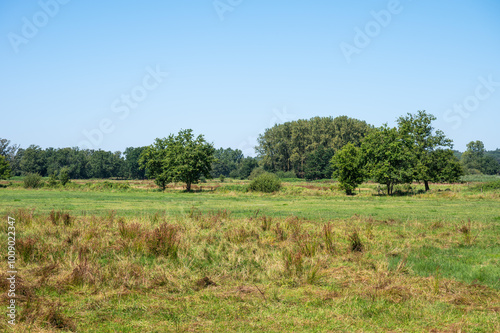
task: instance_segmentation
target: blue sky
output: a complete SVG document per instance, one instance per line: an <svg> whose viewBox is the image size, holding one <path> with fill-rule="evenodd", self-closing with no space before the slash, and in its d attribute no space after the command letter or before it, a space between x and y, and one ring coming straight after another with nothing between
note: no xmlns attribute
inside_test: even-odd
<svg viewBox="0 0 500 333"><path fill-rule="evenodd" d="M489 151L500 147L500 2L493 0L465 1L396 0L384 1L266 1L262 0L146 1L111 1L44 0L40 1L1 1L0 6L0 74L1 136L25 148L32 144L48 147L75 147L123 151L126 147L150 145L156 137L163 137L189 127L219 147L239 148L252 155L257 136L275 123L318 116L351 116L379 126L386 122L393 126L398 116L426 109L438 118L434 125L454 141L456 149L463 151L470 140L482 140Z"/></svg>

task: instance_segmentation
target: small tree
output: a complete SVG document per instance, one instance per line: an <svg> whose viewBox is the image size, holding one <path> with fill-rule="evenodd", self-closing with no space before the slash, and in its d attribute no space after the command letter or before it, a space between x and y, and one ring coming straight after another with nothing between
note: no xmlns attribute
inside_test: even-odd
<svg viewBox="0 0 500 333"><path fill-rule="evenodd" d="M48 185L51 187L55 187L57 184L57 180L56 173L54 172L49 175Z"/></svg>
<svg viewBox="0 0 500 333"><path fill-rule="evenodd" d="M62 185L64 186L70 181L69 172L69 171L67 167L64 167L60 170L59 175L59 179Z"/></svg>
<svg viewBox="0 0 500 333"><path fill-rule="evenodd" d="M344 190L347 195L352 195L355 188L363 182L365 175L360 150L351 143L348 143L332 157L331 164L333 172L333 176L337 178L340 184L340 188Z"/></svg>
<svg viewBox="0 0 500 333"><path fill-rule="evenodd" d="M6 179L10 178L10 175L11 169L9 164L5 157L6 156L0 155L0 179Z"/></svg>
<svg viewBox="0 0 500 333"><path fill-rule="evenodd" d="M191 185L198 182L202 175L209 179L211 178L210 172L212 163L215 161L214 154L215 150L212 144L207 143L201 134L195 140L191 129L180 131L177 136L171 135L167 138L161 139L157 138L154 144L148 147L143 151L139 160L142 169L147 169L150 177L155 179L155 183L164 191L167 184L176 181L185 182L187 191L191 191Z"/></svg>

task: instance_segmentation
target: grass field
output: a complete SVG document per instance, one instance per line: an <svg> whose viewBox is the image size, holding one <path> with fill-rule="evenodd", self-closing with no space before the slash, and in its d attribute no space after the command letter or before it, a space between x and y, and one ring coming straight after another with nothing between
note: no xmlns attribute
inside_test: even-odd
<svg viewBox="0 0 500 333"><path fill-rule="evenodd" d="M5 232L0 235L0 241L7 248L7 216L16 218L17 284L17 325L13 328L3 319L0 330L19 332L77 331L82 332L209 332L249 331L281 332L294 331L323 332L328 331L351 332L500 332L500 190L477 184L433 185L431 193L421 193L419 184L409 194L390 197L378 194L377 184L363 184L355 197L345 197L332 182L287 182L281 192L270 194L245 192L245 182L207 183L196 193L185 193L178 187L159 193L150 182L130 182L119 190L102 182L76 182L68 188L27 190L16 185L17 179L13 185L0 189L0 207ZM1 273L2 303L8 305L6 257Z"/></svg>

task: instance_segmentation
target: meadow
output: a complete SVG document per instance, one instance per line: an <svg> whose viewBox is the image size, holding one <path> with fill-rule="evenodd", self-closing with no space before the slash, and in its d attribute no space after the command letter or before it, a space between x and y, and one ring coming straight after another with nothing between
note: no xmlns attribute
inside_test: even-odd
<svg viewBox="0 0 500 333"><path fill-rule="evenodd" d="M263 194L246 191L247 181L214 181L198 185L194 193L185 193L179 183L160 193L150 181L74 181L64 188L23 189L17 179L0 189L0 208L5 232L0 235L0 243L7 247L8 215L16 219L17 282L16 291L18 310L15 327L10 326L5 319L0 322L1 331L24 332L210 332L251 331L278 332L297 331L318 332L500 332L500 189L471 179L465 184L431 184L431 192L423 193L421 185L415 184L390 197L382 194L373 183L364 183L354 196L345 196L333 181L311 182L287 180L279 193ZM8 304L6 257L1 273L2 304Z"/></svg>

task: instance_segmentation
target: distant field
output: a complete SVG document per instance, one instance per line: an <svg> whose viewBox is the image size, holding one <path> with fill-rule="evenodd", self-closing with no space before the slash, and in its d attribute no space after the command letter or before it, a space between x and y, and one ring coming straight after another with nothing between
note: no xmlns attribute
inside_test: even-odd
<svg viewBox="0 0 500 333"><path fill-rule="evenodd" d="M178 186L159 193L149 181L77 181L69 188L28 190L16 185L17 179L12 187L0 188L0 206L6 231L7 215L16 218L16 248L18 255L20 322L14 331L142 332L315 331L494 332L500 329L500 191L472 183L432 185L430 193L420 193L421 185L413 185L412 192L392 197L378 194L377 184L364 183L356 196L347 197L331 182L289 181L278 194L259 194L245 191L245 181L204 183L202 191L186 193ZM0 242L6 245L8 236L5 232L0 235ZM1 281L6 281L5 264L1 272ZM108 183L128 184L117 189ZM6 322L1 321L0 329L7 330ZM6 293L2 292L2 302L7 303Z"/></svg>

